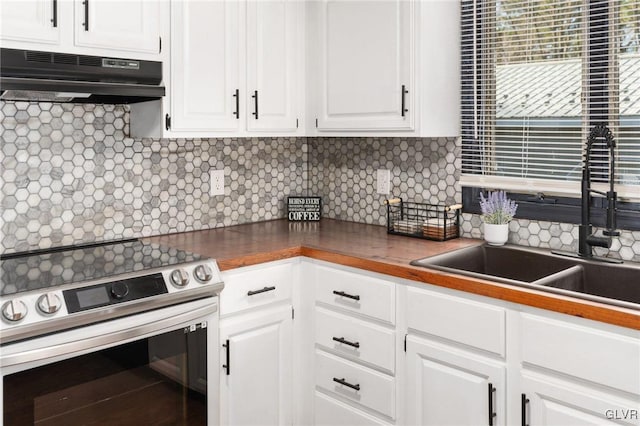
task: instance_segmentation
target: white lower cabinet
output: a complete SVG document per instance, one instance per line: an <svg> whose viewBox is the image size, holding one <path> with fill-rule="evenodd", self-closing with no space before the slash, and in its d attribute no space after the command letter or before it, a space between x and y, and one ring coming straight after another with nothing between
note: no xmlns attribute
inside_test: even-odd
<svg viewBox="0 0 640 426"><path fill-rule="evenodd" d="M220 338L223 345L220 358L223 368L221 372L221 425L290 425L292 405L292 317L290 305L243 315L221 321Z"/></svg>
<svg viewBox="0 0 640 426"><path fill-rule="evenodd" d="M395 299L396 283L348 268L331 267L326 265L315 265L313 289L314 293L314 335L315 349L313 362L315 383L314 414L315 424L330 425L364 425L393 423L396 418L396 364Z"/></svg>
<svg viewBox="0 0 640 426"><path fill-rule="evenodd" d="M394 278L318 261L278 262L225 273L226 286L221 298L221 412L221 423L225 425L432 425L437 426L524 425L533 426L640 425L640 331L619 327L411 281L393 282Z"/></svg>
<svg viewBox="0 0 640 426"><path fill-rule="evenodd" d="M255 267L247 267L224 273L225 288L221 294L220 349L220 424L225 425L291 425L294 396L292 391L293 379L293 310L291 296L291 283L293 279L294 262L275 262Z"/></svg>
<svg viewBox="0 0 640 426"><path fill-rule="evenodd" d="M522 373L520 402L521 406L521 424L535 426L578 426L601 425L640 425L640 401L623 398L615 396L611 393L599 391L591 387L525 371ZM602 369L607 369L605 364Z"/></svg>
<svg viewBox="0 0 640 426"><path fill-rule="evenodd" d="M440 426L445 425L505 425L505 383L506 369L504 365L498 362L494 362L410 335L407 338L406 400L407 406L407 424Z"/></svg>
<svg viewBox="0 0 640 426"><path fill-rule="evenodd" d="M566 321L558 315L547 314L541 311L535 314L523 313L519 316L519 341L522 364L520 371L521 391L519 395L521 422L533 426L598 425L619 424L640 425L640 332L630 333L623 329L570 318Z"/></svg>

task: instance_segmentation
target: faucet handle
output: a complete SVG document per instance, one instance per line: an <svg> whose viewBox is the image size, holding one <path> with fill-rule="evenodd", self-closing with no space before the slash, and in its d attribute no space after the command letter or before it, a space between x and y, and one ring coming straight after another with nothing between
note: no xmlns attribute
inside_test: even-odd
<svg viewBox="0 0 640 426"><path fill-rule="evenodd" d="M587 244L593 247L597 247L610 248L612 244L612 240L611 237L599 237L595 235L591 235L587 236L586 240Z"/></svg>
<svg viewBox="0 0 640 426"><path fill-rule="evenodd" d="M613 229L607 229L602 231L603 235L607 236L614 237L620 236L620 231Z"/></svg>

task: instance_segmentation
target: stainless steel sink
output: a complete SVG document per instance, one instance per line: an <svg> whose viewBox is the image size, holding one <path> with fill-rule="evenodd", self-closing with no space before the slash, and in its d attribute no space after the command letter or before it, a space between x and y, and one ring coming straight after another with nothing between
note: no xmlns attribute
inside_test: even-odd
<svg viewBox="0 0 640 426"><path fill-rule="evenodd" d="M610 264L560 256L553 254L549 251L512 246L491 246L486 244L466 248L439 255L412 261L412 265L499 282L556 293L633 309L640 310L640 264Z"/></svg>

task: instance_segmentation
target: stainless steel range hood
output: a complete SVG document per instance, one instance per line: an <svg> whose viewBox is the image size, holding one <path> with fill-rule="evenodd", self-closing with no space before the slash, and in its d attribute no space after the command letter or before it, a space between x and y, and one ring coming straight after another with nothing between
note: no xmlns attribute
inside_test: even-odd
<svg viewBox="0 0 640 426"><path fill-rule="evenodd" d="M116 104L142 102L162 98L165 94L165 89L162 85L162 62L116 58L1 48L0 53L0 99L57 102L101 103Z"/></svg>

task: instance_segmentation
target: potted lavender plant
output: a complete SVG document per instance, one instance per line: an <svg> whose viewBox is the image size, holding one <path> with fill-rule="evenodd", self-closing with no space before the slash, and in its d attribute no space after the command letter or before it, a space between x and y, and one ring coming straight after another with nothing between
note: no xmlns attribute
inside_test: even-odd
<svg viewBox="0 0 640 426"><path fill-rule="evenodd" d="M482 193L480 195L480 205L482 213L482 217L484 224L484 239L491 245L504 245L508 239L509 223L515 215L518 206L514 201L509 199L504 191L489 192L486 199Z"/></svg>

